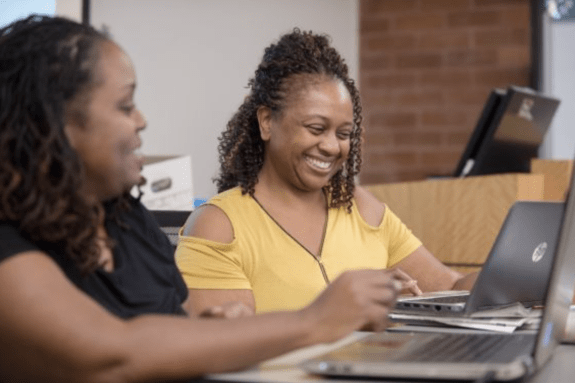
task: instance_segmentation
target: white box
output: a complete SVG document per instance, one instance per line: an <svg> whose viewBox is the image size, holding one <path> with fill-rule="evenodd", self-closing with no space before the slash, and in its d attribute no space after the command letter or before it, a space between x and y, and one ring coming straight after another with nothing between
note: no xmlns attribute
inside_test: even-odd
<svg viewBox="0 0 575 383"><path fill-rule="evenodd" d="M193 210L193 198L192 177L191 156L147 156L142 170L142 174L147 180L146 184L140 188L143 193L141 200L144 205L150 210ZM137 197L137 189L133 188L132 194Z"/></svg>

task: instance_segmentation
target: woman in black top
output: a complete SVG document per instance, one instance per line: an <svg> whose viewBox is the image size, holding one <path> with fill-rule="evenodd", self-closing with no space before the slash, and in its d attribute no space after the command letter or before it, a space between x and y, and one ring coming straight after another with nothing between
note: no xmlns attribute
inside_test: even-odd
<svg viewBox="0 0 575 383"><path fill-rule="evenodd" d="M148 381L190 378L207 373L241 368L301 346L334 340L365 325L384 329L386 316L402 283L394 272L375 270L350 271L335 281L313 304L298 312L269 314L225 320L199 319L187 310L187 293L173 261L172 248L148 211L127 192L141 181L140 131L145 128L145 118L134 105L135 73L128 56L106 36L89 27L65 19L35 16L15 22L0 31L0 381ZM213 310L226 313L226 307Z"/></svg>

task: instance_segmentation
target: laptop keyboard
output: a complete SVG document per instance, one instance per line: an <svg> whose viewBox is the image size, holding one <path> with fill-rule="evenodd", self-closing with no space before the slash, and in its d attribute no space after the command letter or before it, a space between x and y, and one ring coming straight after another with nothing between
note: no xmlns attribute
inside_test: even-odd
<svg viewBox="0 0 575 383"><path fill-rule="evenodd" d="M393 361L400 362L404 361L415 362L480 362L488 360L494 353L508 343L520 341L521 336L500 335L490 334L444 334L432 338L409 348L408 353L400 353Z"/></svg>

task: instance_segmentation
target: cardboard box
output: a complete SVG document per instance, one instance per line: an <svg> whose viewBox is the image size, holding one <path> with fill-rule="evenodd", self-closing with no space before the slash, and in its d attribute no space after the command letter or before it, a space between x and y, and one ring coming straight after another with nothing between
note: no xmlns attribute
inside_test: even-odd
<svg viewBox="0 0 575 383"><path fill-rule="evenodd" d="M140 188L143 193L141 200L146 207L151 210L193 210L193 196L192 177L191 156L147 156L142 172L147 181L145 185ZM131 194L136 195L135 187Z"/></svg>

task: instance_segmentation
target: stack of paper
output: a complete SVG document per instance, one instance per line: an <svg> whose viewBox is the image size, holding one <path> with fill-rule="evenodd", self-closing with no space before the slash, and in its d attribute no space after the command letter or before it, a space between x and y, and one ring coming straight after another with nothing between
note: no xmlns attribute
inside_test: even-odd
<svg viewBox="0 0 575 383"><path fill-rule="evenodd" d="M467 316L457 316L446 314L439 315L421 314L414 314L413 311L406 311L394 310L389 316L392 321L416 325L443 325L461 327L482 330L511 333L520 327L524 329L535 329L539 325L541 314L541 310L525 308L522 304L518 303L517 304L500 308L480 311Z"/></svg>

